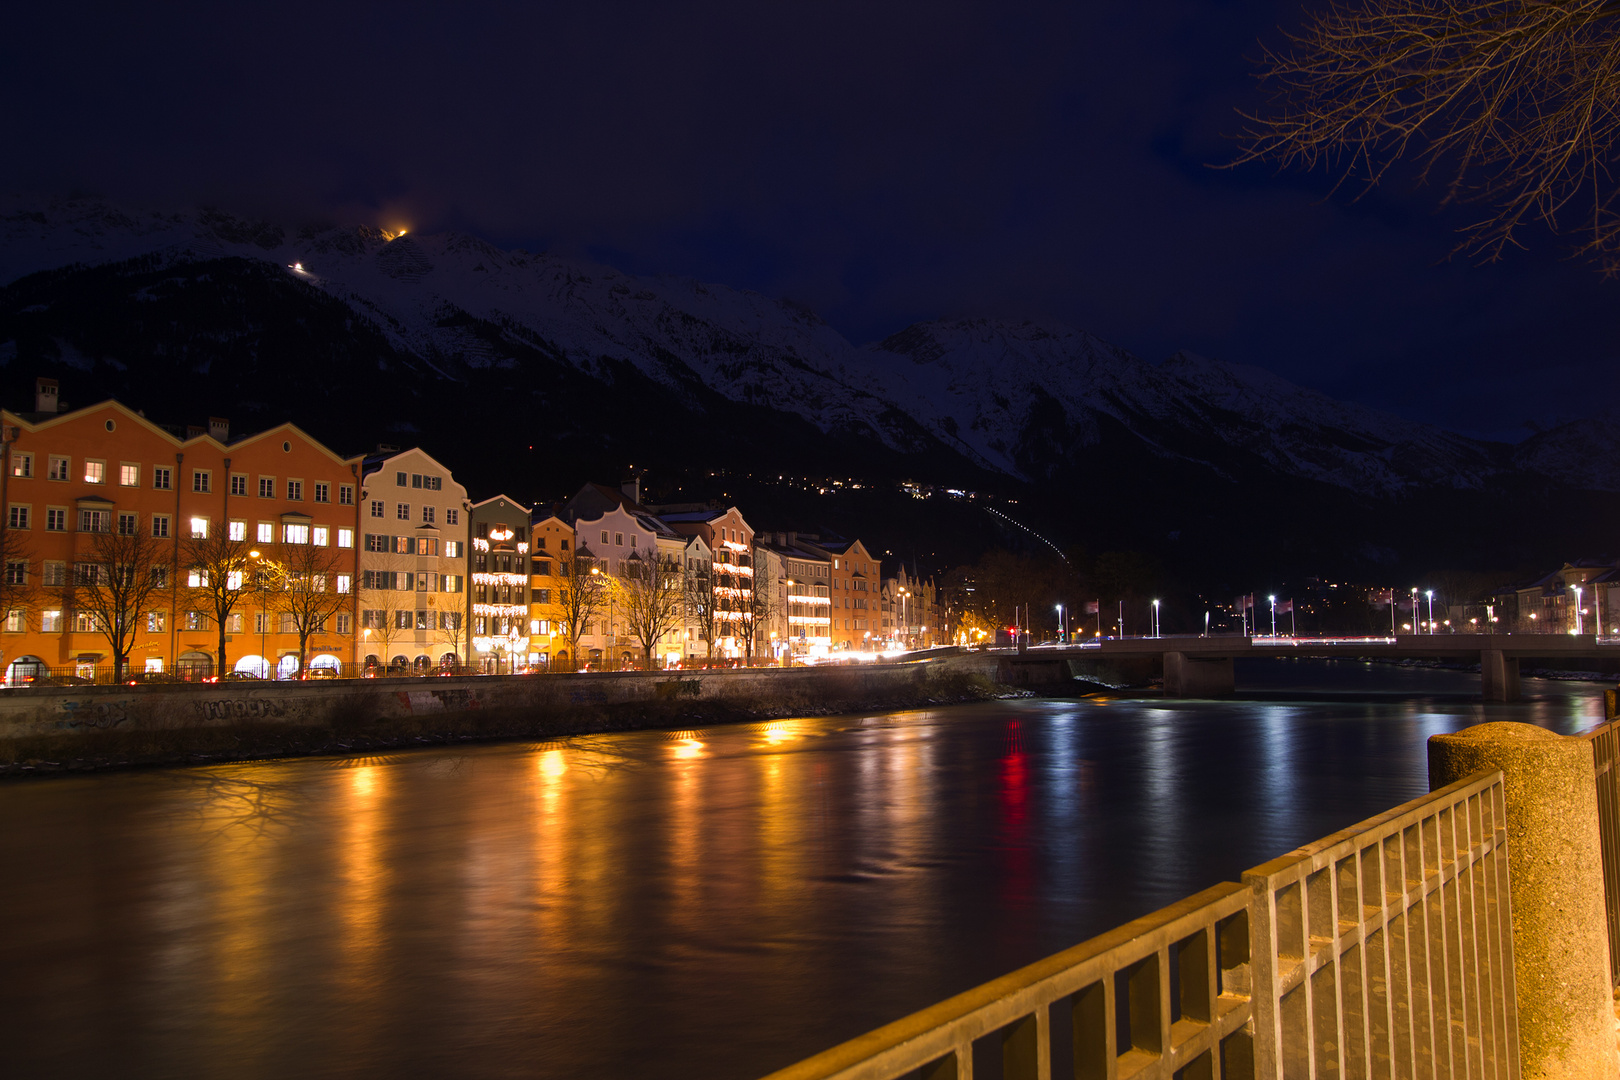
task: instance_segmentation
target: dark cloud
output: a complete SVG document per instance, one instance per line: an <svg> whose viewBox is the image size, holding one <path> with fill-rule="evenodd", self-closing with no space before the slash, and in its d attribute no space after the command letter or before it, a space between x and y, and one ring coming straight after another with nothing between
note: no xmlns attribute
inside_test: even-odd
<svg viewBox="0 0 1620 1080"><path fill-rule="evenodd" d="M1251 101L1254 41L1296 14L1293 4L1162 0L1148 5L924 4L324 4L153 6L85 4L14 8L1 46L0 187L28 190L85 190L160 205L200 201L285 217L346 217L473 230L503 244L574 251L639 272L692 274L810 303L854 340L878 338L920 318L963 313L1057 317L1153 358L1182 347L1263 367L1335 394L1480 433L1512 434L1523 419L1576 415L1614 391L1614 287L1560 258L1555 240L1531 233L1534 248L1492 268L1446 260L1460 216L1434 211L1435 195L1396 185L1359 202L1331 194L1328 177L1209 169L1229 157L1235 107Z"/></svg>

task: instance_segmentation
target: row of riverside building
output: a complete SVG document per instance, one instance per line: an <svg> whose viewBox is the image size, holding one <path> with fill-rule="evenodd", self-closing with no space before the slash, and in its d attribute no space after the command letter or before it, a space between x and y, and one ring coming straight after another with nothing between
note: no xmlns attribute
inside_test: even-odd
<svg viewBox="0 0 1620 1080"><path fill-rule="evenodd" d="M279 678L466 670L505 672L629 667L647 652L609 588L585 609L569 594L583 569L616 581L653 559L679 569L683 600L651 650L657 666L834 658L943 643L938 591L909 568L873 555L862 542L797 531L758 533L737 507L718 505L643 506L637 480L616 488L590 483L563 502L533 506L502 493L477 501L428 452L388 447L358 457L337 454L290 423L233 439L226 420L181 429L153 422L116 401L62 412L55 381L39 379L32 413L0 412L0 540L6 586L0 657L7 686L50 674L103 679L122 650L127 672L200 679L228 674ZM153 583L121 638L101 624L111 617L86 600L85 582L107 584L113 539L138 539ZM253 561L226 575L241 597L222 621L198 598L209 581L196 553L210 536ZM279 602L264 569L296 567L324 598L311 615Z"/></svg>

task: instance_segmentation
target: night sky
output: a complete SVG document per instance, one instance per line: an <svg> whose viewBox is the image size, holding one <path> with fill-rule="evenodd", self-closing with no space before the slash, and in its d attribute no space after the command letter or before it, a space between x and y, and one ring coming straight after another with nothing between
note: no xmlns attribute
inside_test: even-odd
<svg viewBox="0 0 1620 1080"><path fill-rule="evenodd" d="M1327 175L1208 168L1231 158L1236 106L1257 104L1249 59L1300 12L1297 3L971 4L933 3L541 4L11 5L0 41L0 189L31 194L92 193L140 207L206 204L295 223L315 218L468 230L502 245L571 253L638 273L691 275L808 303L856 343L882 337L920 319L961 315L1053 317L1157 361L1181 348L1266 368L1326 392L1481 435L1518 440L1539 424L1586 414L1613 398L1617 291L1541 230L1500 266L1447 258L1466 211L1438 211L1436 192L1399 182L1358 203L1331 193Z"/></svg>

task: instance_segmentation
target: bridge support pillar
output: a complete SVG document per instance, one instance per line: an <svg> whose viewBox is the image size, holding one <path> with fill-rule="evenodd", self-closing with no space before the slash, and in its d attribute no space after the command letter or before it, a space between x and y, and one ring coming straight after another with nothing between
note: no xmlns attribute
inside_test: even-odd
<svg viewBox="0 0 1620 1080"><path fill-rule="evenodd" d="M1485 649L1481 651L1481 673L1483 698L1488 701L1512 702L1519 700L1521 691L1519 661L1517 657L1509 658L1500 650Z"/></svg>
<svg viewBox="0 0 1620 1080"><path fill-rule="evenodd" d="M1163 660L1163 690L1166 695L1188 697L1211 697L1231 694L1235 688L1234 663L1231 657L1209 658L1178 652L1165 652Z"/></svg>
<svg viewBox="0 0 1620 1080"><path fill-rule="evenodd" d="M1615 1080L1615 1034L1598 807L1591 746L1584 739L1562 736L1525 723L1493 722L1431 737L1427 745L1431 791L1483 770L1500 769L1504 776L1514 972L1522 1075L1528 1080ZM1442 852L1451 841L1444 835L1439 840Z"/></svg>

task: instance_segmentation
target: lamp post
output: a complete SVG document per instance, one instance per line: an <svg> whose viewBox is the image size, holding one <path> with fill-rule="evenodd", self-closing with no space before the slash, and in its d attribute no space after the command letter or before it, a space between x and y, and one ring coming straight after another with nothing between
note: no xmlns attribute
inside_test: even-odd
<svg viewBox="0 0 1620 1080"><path fill-rule="evenodd" d="M1433 590L1426 590L1428 610L1427 612L1428 618L1428 631L1431 636L1435 631L1435 623L1433 617Z"/></svg>
<svg viewBox="0 0 1620 1080"><path fill-rule="evenodd" d="M1268 599L1270 606L1271 613L1272 633L1271 635L1274 639L1277 635L1276 624L1276 597L1269 594Z"/></svg>
<svg viewBox="0 0 1620 1080"><path fill-rule="evenodd" d="M792 625L792 611L793 587L799 583L790 577L783 579L786 590L785 594L784 613L786 632L783 653L783 667L791 667L791 660L793 644Z"/></svg>
<svg viewBox="0 0 1620 1080"><path fill-rule="evenodd" d="M1412 587L1411 590L1413 619L1412 622L1415 630L1420 621L1417 617L1418 591L1418 587Z"/></svg>
<svg viewBox="0 0 1620 1080"><path fill-rule="evenodd" d="M1063 605L1058 603L1055 607L1058 617L1058 628L1059 644L1065 643L1065 638L1063 618Z"/></svg>
<svg viewBox="0 0 1620 1080"><path fill-rule="evenodd" d="M1160 638L1160 622L1159 618L1160 610L1160 601L1157 599L1152 599L1153 628L1153 635L1155 639Z"/></svg>
<svg viewBox="0 0 1620 1080"><path fill-rule="evenodd" d="M261 608L259 623L260 627L261 644L260 659L264 667L264 678L269 679L273 674L265 654L266 644L267 618L263 575L264 571L261 554L256 548L249 552L250 559L254 560L256 586L260 596Z"/></svg>
<svg viewBox="0 0 1620 1080"><path fill-rule="evenodd" d="M1573 587L1576 594L1577 600L1575 613L1576 617L1575 624L1575 633L1577 637L1582 633L1584 628L1582 603L1584 590L1580 584Z"/></svg>

